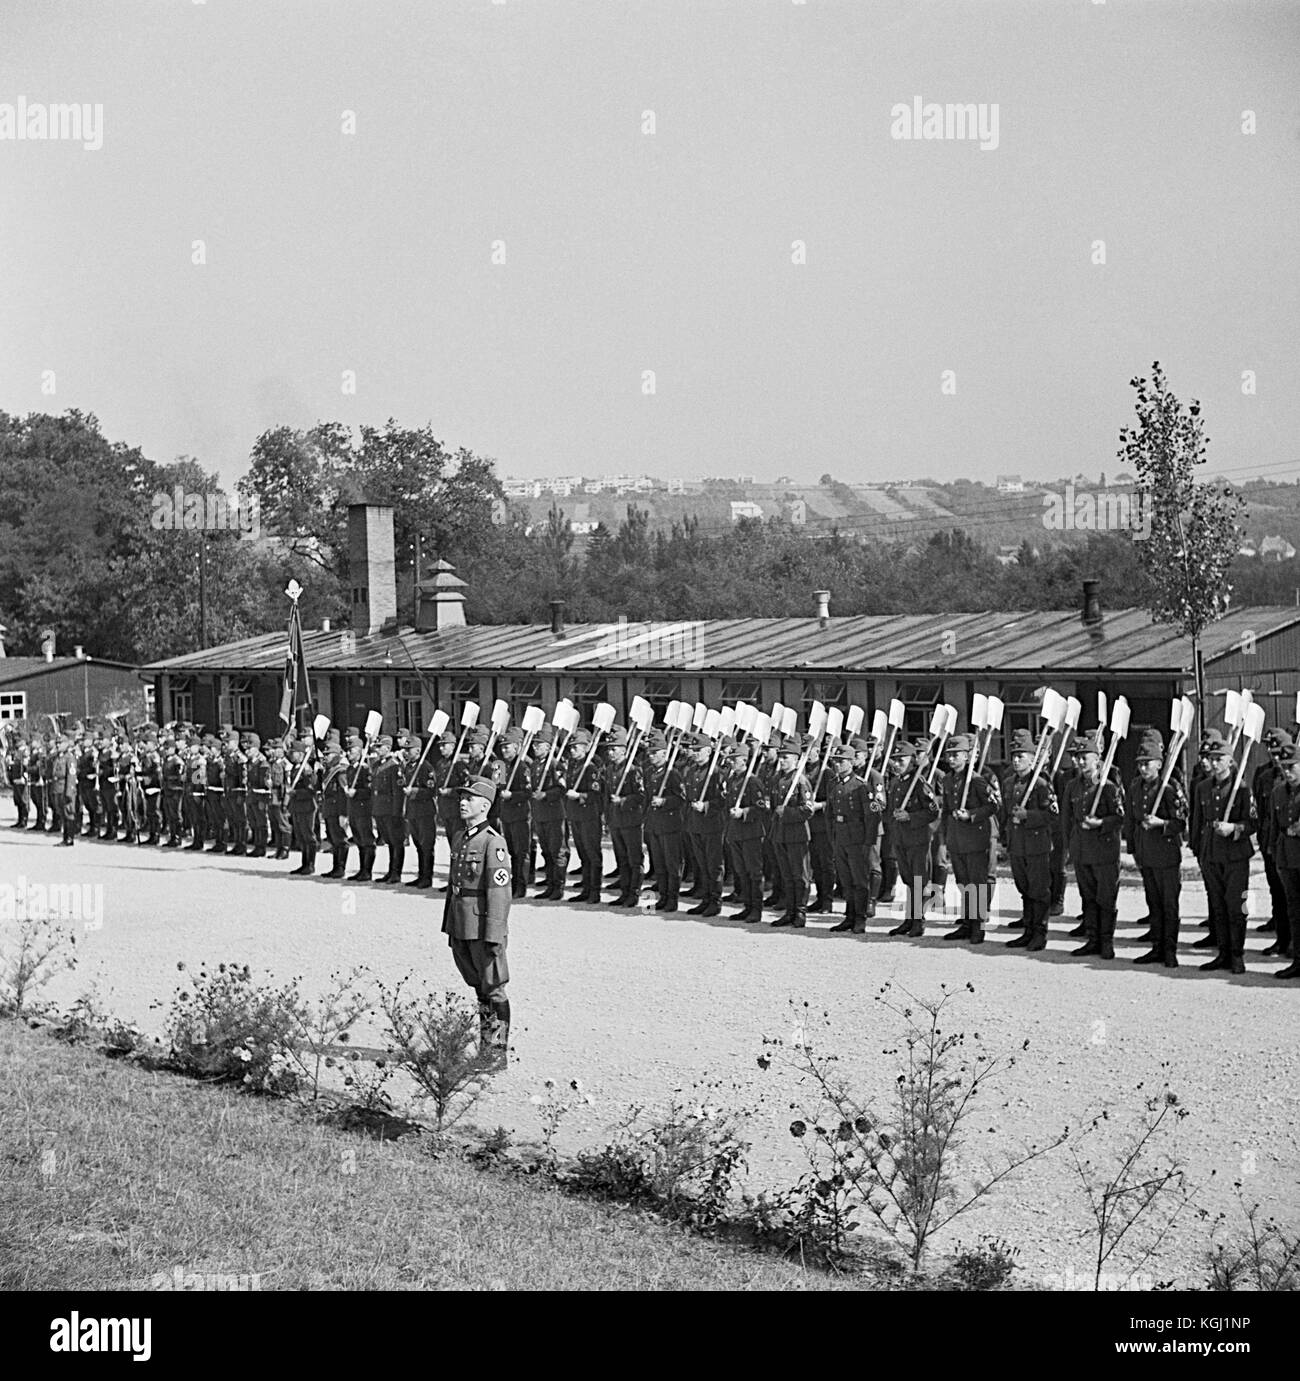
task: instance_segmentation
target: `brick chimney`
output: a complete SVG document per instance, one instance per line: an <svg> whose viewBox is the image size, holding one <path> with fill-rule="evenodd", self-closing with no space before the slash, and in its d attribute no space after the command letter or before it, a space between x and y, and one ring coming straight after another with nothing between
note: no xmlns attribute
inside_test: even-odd
<svg viewBox="0 0 1300 1381"><path fill-rule="evenodd" d="M347 516L351 588L350 595L352 629L359 634L373 634L397 621L397 607L393 508L388 505L359 502L348 505Z"/></svg>
<svg viewBox="0 0 1300 1381"><path fill-rule="evenodd" d="M417 587L418 604L415 628L421 632L437 631L446 628L464 627L466 623L464 608L465 596L461 591L466 588L466 583L456 575L454 567L444 560L438 559L431 574L420 581Z"/></svg>

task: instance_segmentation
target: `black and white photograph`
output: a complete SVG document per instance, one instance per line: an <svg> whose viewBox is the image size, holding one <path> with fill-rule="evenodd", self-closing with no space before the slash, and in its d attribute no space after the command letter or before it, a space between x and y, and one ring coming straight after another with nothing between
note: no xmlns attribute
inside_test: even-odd
<svg viewBox="0 0 1300 1381"><path fill-rule="evenodd" d="M402 1291L623 1295L630 1337L668 1322L629 1297L887 1294L895 1367L931 1360L1293 1353L1300 1241L1300 5L1277 0L0 0L0 1281L19 1348L186 1366L218 1319L247 1321L259 1361L309 1363L403 1318Z"/></svg>

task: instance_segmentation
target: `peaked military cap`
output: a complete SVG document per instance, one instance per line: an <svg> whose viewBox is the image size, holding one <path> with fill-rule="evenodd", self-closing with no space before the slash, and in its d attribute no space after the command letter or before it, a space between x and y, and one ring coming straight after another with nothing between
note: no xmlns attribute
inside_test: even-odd
<svg viewBox="0 0 1300 1381"><path fill-rule="evenodd" d="M478 777L457 789L457 795L472 795L482 798L490 804L495 801L497 788L495 783L488 778Z"/></svg>
<svg viewBox="0 0 1300 1381"><path fill-rule="evenodd" d="M951 752L963 751L968 752L972 751L974 746L974 737L968 733L959 733L951 736L947 744L946 751Z"/></svg>
<svg viewBox="0 0 1300 1381"><path fill-rule="evenodd" d="M1014 731L1011 736L1010 750L1011 754L1024 753L1032 755L1036 752L1035 740L1030 730L1022 728Z"/></svg>
<svg viewBox="0 0 1300 1381"><path fill-rule="evenodd" d="M1141 736L1136 757L1136 761L1162 761L1164 754L1163 740L1160 731L1156 729L1149 729Z"/></svg>
<svg viewBox="0 0 1300 1381"><path fill-rule="evenodd" d="M1213 757L1224 756L1228 751L1227 745L1221 732L1212 728L1205 731L1202 737L1199 749L1199 756Z"/></svg>

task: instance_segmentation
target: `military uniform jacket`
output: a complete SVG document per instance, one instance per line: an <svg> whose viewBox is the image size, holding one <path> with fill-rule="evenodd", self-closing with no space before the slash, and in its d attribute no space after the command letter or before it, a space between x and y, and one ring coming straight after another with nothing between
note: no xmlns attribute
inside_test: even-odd
<svg viewBox="0 0 1300 1381"><path fill-rule="evenodd" d="M508 762L502 760L503 778L498 797L501 820L507 823L527 823L531 817L531 795L534 777L531 763L520 756ZM513 781L509 786L510 794L508 799L501 796L513 771Z"/></svg>
<svg viewBox="0 0 1300 1381"><path fill-rule="evenodd" d="M834 771L827 765L826 770L822 772L819 764L820 779L814 777L810 784L812 801L822 804L822 810L812 812L809 821L810 834L831 834L830 803L831 786L835 779Z"/></svg>
<svg viewBox="0 0 1300 1381"><path fill-rule="evenodd" d="M1247 789L1238 789L1229 820L1244 827L1241 838L1224 838L1214 827L1215 822L1223 820L1236 773L1232 773L1221 783L1211 776L1204 777L1196 787L1197 817L1202 831L1198 856L1201 860L1220 864L1247 860L1253 856L1254 849L1250 836L1256 831L1257 823L1254 797Z"/></svg>
<svg viewBox="0 0 1300 1381"><path fill-rule="evenodd" d="M160 794L162 787L162 765L159 757L154 751L147 751L142 758L139 769L139 778L146 794L150 796Z"/></svg>
<svg viewBox="0 0 1300 1381"><path fill-rule="evenodd" d="M1095 813L1102 823L1095 829L1082 829L1081 821L1092 812L1092 801L1097 792L1097 784L1081 774L1070 782L1065 801L1065 819L1066 835L1074 862L1092 865L1119 864L1120 846L1126 819L1126 810L1123 790L1112 775L1102 786Z"/></svg>
<svg viewBox="0 0 1300 1381"><path fill-rule="evenodd" d="M289 770L289 763L282 757L269 763L268 776L268 783L270 790L270 802L275 805L280 806L287 804L287 794L290 777Z"/></svg>
<svg viewBox="0 0 1300 1381"><path fill-rule="evenodd" d="M1252 777L1250 788L1255 804L1258 826L1257 831L1261 853L1273 854L1276 838L1271 803L1273 790L1281 774L1276 763L1271 758L1257 767Z"/></svg>
<svg viewBox="0 0 1300 1381"><path fill-rule="evenodd" d="M222 776L222 783L228 793L242 793L246 790L247 780L246 761L242 753L236 752L227 755L224 761Z"/></svg>
<svg viewBox="0 0 1300 1381"><path fill-rule="evenodd" d="M354 795L348 799L350 809L369 811L372 805L373 791L373 783L372 770L368 761L364 757L358 764L349 764L346 769L347 785L351 785ZM430 764L426 761L419 771L423 774L431 771Z"/></svg>
<svg viewBox="0 0 1300 1381"><path fill-rule="evenodd" d="M167 754L162 763L162 786L164 791L170 795L177 795L183 793L185 786L185 762L178 753L172 751Z"/></svg>
<svg viewBox="0 0 1300 1381"><path fill-rule="evenodd" d="M952 853L982 853L988 849L991 838L991 823L1001 808L1001 792L996 778L976 771L971 774L969 789L966 788L966 775L964 771L955 771L946 775L941 792L942 806L948 846ZM955 819L955 812L961 805L963 790L966 794L965 808L973 818L966 820Z"/></svg>
<svg viewBox="0 0 1300 1381"><path fill-rule="evenodd" d="M566 793L563 797L566 818L571 821L600 824L602 808L600 772L602 766L595 759L584 767L585 753L581 758L566 757L564 762L553 767L558 783ZM569 798L566 792L575 788L579 793L577 799Z"/></svg>
<svg viewBox="0 0 1300 1381"><path fill-rule="evenodd" d="M1275 863L1279 866L1289 866L1282 862L1284 851L1286 822L1285 818L1290 794L1290 788L1284 772L1279 770L1269 795L1266 807L1270 822L1271 852Z"/></svg>
<svg viewBox="0 0 1300 1381"><path fill-rule="evenodd" d="M1139 776L1131 781L1128 796L1128 834L1130 851L1139 867L1152 869L1178 867L1181 861L1181 840L1187 817L1187 800L1180 781L1172 775L1161 799L1158 814L1166 823L1153 829L1145 829L1142 824L1144 817L1151 813L1160 790L1160 777L1148 783Z"/></svg>
<svg viewBox="0 0 1300 1381"><path fill-rule="evenodd" d="M890 782L887 793L887 812L890 818L893 837L906 844L916 846L925 843L929 836L931 823L939 817L939 804L933 789L926 781L924 771L917 777L914 771L897 775ZM909 787L911 791L906 808L910 819L902 821L893 818L893 811L902 808L903 798L908 797ZM910 786L915 776L916 787Z"/></svg>
<svg viewBox="0 0 1300 1381"><path fill-rule="evenodd" d="M372 769L372 812L375 817L398 816L403 814L405 799L404 793L405 777L402 763L393 755L375 764Z"/></svg>
<svg viewBox="0 0 1300 1381"><path fill-rule="evenodd" d="M348 780L346 774L348 767L346 763L337 763L326 770L322 786L322 807L326 816L337 817L343 816L347 813L348 800L344 790Z"/></svg>
<svg viewBox="0 0 1300 1381"><path fill-rule="evenodd" d="M77 759L72 750L68 749L58 754L54 760L53 781L54 794L71 799L76 797L78 788Z"/></svg>
<svg viewBox="0 0 1300 1381"><path fill-rule="evenodd" d="M746 769L735 770L729 775L725 784L725 793L728 809L736 805L739 797L740 818L728 815L728 836L734 842L763 839L771 824L771 803L767 785L760 779L757 767L745 785Z"/></svg>
<svg viewBox="0 0 1300 1381"><path fill-rule="evenodd" d="M11 751L6 757L6 771L9 783L13 786L22 786L29 780L25 757L17 751Z"/></svg>
<svg viewBox="0 0 1300 1381"><path fill-rule="evenodd" d="M664 768L649 764L645 766L647 800L643 827L649 832L661 834L679 832L681 828L681 817L684 801L684 789L680 770L675 766L664 775ZM664 803L661 807L652 803L655 796L662 796Z"/></svg>
<svg viewBox="0 0 1300 1381"><path fill-rule="evenodd" d="M719 770L716 764L711 775L708 761L703 766L693 761L687 767L683 780L685 803L683 811L683 827L686 833L697 835L721 835L726 827L729 802L725 800ZM693 803L700 799L702 791L705 808L703 812L696 810ZM705 788L706 777L709 784Z"/></svg>
<svg viewBox="0 0 1300 1381"><path fill-rule="evenodd" d="M532 816L534 824L552 824L564 821L564 787L558 779L558 763L552 758L549 772L546 771L546 756L542 756L531 763L534 797L540 786L541 799L532 799ZM543 772L547 773L543 784Z"/></svg>
<svg viewBox="0 0 1300 1381"><path fill-rule="evenodd" d="M773 779L770 793L773 812L771 835L772 842L784 844L809 841L810 837L808 822L812 814L812 788L806 777L797 771L785 774L777 773ZM782 810L788 794L789 800Z"/></svg>
<svg viewBox="0 0 1300 1381"><path fill-rule="evenodd" d="M484 822L461 835L452 854L442 931L453 939L506 943L511 894L511 868L504 838Z"/></svg>
<svg viewBox="0 0 1300 1381"><path fill-rule="evenodd" d="M1274 799L1276 806L1277 845L1275 859L1279 867L1289 869L1300 869L1300 788L1292 786L1283 776L1274 788ZM1294 828L1296 835L1290 833Z"/></svg>
<svg viewBox="0 0 1300 1381"><path fill-rule="evenodd" d="M87 749L81 753L78 759L78 774L88 789L94 787L97 775L97 760L93 749Z"/></svg>
<svg viewBox="0 0 1300 1381"><path fill-rule="evenodd" d="M311 762L300 764L289 763L290 803L291 808L295 813L304 814L315 809L320 781L319 769ZM296 779L296 785L292 785Z"/></svg>
<svg viewBox="0 0 1300 1381"><path fill-rule="evenodd" d="M223 791L223 765L221 759L216 756L210 756L206 763L206 774L207 790L212 791Z"/></svg>
<svg viewBox="0 0 1300 1381"><path fill-rule="evenodd" d="M828 795L827 816L835 846L871 846L878 843L881 819L886 803L886 797L880 777L872 770L869 782L855 771L845 778L833 777L827 785Z"/></svg>
<svg viewBox="0 0 1300 1381"><path fill-rule="evenodd" d="M1060 813L1055 793L1050 784L1040 776L1026 800L1024 796L1029 785L1030 773L1021 779L1013 773L1003 794L1003 807L999 822L1010 854L1027 857L1051 853L1051 831L1054 818ZM1022 821L1015 821L1012 816L1013 809L1022 805L1027 813Z"/></svg>

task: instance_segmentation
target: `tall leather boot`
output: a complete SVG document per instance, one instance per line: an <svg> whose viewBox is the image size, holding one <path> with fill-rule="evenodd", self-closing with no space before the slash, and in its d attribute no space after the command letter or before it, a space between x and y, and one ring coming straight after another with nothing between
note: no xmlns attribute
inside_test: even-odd
<svg viewBox="0 0 1300 1381"><path fill-rule="evenodd" d="M345 846L343 848L334 852L332 867L324 876L337 879L345 877L349 847Z"/></svg>
<svg viewBox="0 0 1300 1381"><path fill-rule="evenodd" d="M1137 957L1132 961L1136 964L1147 964L1164 963L1166 956L1166 947L1164 937L1165 922L1160 918L1153 918L1153 923L1151 929L1154 941L1149 951Z"/></svg>
<svg viewBox="0 0 1300 1381"><path fill-rule="evenodd" d="M1106 960L1113 960L1115 956L1113 944L1114 933L1117 920L1117 909L1111 908L1100 913L1098 920L1099 931L1098 938L1098 949L1099 957Z"/></svg>
<svg viewBox="0 0 1300 1381"><path fill-rule="evenodd" d="M1101 953L1100 935L1101 917L1095 906L1085 903L1083 923L1087 938L1085 944L1071 951L1072 956L1083 957L1097 955Z"/></svg>
<svg viewBox="0 0 1300 1381"><path fill-rule="evenodd" d="M490 1059L495 1025L491 1002L480 998L477 1003L479 1032L478 1043L478 1054L480 1059L485 1061Z"/></svg>
<svg viewBox="0 0 1300 1381"><path fill-rule="evenodd" d="M1025 947L1027 951L1041 951L1047 947L1048 917L1050 905L1049 900L1040 900L1033 903L1030 915L1028 933L1030 938Z"/></svg>
<svg viewBox="0 0 1300 1381"><path fill-rule="evenodd" d="M1006 947L1015 948L1027 948L1032 938L1032 933L1028 919L1035 904L1026 899L1022 899L1022 905L1024 913L1023 925L1024 927L1016 937L1006 942Z"/></svg>

